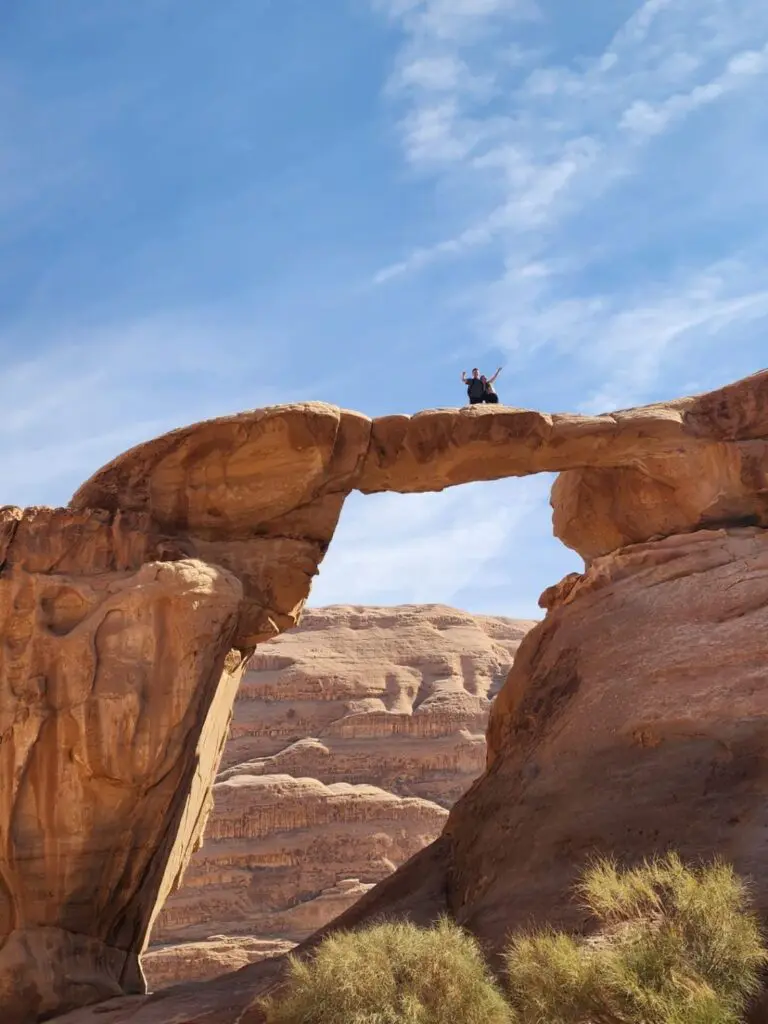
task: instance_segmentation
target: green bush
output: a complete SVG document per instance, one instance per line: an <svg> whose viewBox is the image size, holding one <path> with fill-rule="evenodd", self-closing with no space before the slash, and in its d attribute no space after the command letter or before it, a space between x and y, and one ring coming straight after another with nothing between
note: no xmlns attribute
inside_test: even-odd
<svg viewBox="0 0 768 1024"><path fill-rule="evenodd" d="M747 889L731 868L719 862L696 870L687 869L676 855L669 855L621 873L613 862L601 860L588 869L578 890L585 904L602 926L594 938L579 940L551 931L517 936L511 940L506 956L509 999L521 1024L734 1024L741 1019L748 1000L759 989L759 976L766 958L757 921L748 909Z"/></svg>
<svg viewBox="0 0 768 1024"><path fill-rule="evenodd" d="M621 872L612 861L597 861L585 874L577 891L599 925L592 936L578 939L551 929L512 937L506 952L508 1002L495 985L476 942L445 918L430 930L403 923L385 924L354 932L328 935L308 960L291 959L287 984L282 996L265 1003L268 1024L594 1024L738 1024L752 995L758 991L761 971L767 961L757 921L749 910L747 889L731 868L719 862L696 869L687 869L676 855L670 855Z"/></svg>
<svg viewBox="0 0 768 1024"><path fill-rule="evenodd" d="M337 933L326 937L309 960L291 959L286 992L282 997L266 1002L267 1024L509 1024L514 1019L504 998L494 983L475 940L445 918L432 929L422 929L407 923L387 923L352 933Z"/></svg>

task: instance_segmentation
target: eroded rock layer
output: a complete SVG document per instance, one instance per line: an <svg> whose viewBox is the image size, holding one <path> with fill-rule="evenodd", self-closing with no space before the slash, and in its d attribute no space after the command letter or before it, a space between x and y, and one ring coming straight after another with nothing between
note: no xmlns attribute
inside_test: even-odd
<svg viewBox="0 0 768 1024"><path fill-rule="evenodd" d="M159 941L175 938L200 939L216 934L247 934L265 938L302 939L332 918L366 890L353 872L364 873L366 883L378 882L439 835L449 812L420 798L401 798L371 786L335 783L328 787L314 779L296 779L289 776L236 776L214 786L215 816L210 820L205 842L188 870L184 885L160 915L155 934Z"/></svg>
<svg viewBox="0 0 768 1024"><path fill-rule="evenodd" d="M143 961L152 989L175 981L213 976L218 957L223 973L239 955L243 964L262 957L265 942L284 946L302 940L348 908L366 891L440 834L449 808L482 771L486 755L485 732L491 700L508 673L517 647L533 622L472 615L443 606L405 606L394 608L339 607L306 610L298 628L260 646L250 661L239 690L204 844L193 858L180 891L171 896L157 922L152 941L164 949L150 949ZM191 942L199 957L184 948Z"/></svg>
<svg viewBox="0 0 768 1024"><path fill-rule="evenodd" d="M253 964L289 953L297 944L287 940L267 940L244 936L213 936L209 939L195 942L162 945L150 948L143 956L142 963L150 988L153 992L167 988L182 980L192 979L202 981L213 979Z"/></svg>
<svg viewBox="0 0 768 1024"><path fill-rule="evenodd" d="M33 1021L57 1010L144 988L138 960L156 911L177 881L201 835L210 806L210 788L228 729L231 705L242 668L241 659L229 653L242 593L239 581L226 571L197 561L147 562L147 535L134 515L10 510L1 512L6 538L0 582L0 759L4 781L0 806L0 1004L3 1021Z"/></svg>
<svg viewBox="0 0 768 1024"><path fill-rule="evenodd" d="M311 777L327 782L369 783L403 796L420 796L449 808L482 770L485 760L485 732L491 700L505 679L521 640L534 622L473 615L443 606L409 606L378 608L339 606L305 610L300 627L259 648L250 660L236 699L232 728L222 762L222 780L233 774L286 774Z"/></svg>

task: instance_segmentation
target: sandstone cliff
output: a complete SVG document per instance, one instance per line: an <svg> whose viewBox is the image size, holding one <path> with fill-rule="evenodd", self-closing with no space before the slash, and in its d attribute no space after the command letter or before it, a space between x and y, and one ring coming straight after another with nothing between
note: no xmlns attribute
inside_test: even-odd
<svg viewBox="0 0 768 1024"><path fill-rule="evenodd" d="M210 786L227 732L231 705L242 668L241 659L230 647L242 594L240 583L229 572L191 560L140 565L145 536L139 517L105 513L3 510L0 515L4 536L0 590L0 680L0 753L4 781L0 819L0 999L3 1021L31 1020L68 1007L144 988L136 954L146 942L155 913L179 878L203 828L210 805Z"/></svg>
<svg viewBox="0 0 768 1024"><path fill-rule="evenodd" d="M367 895L345 916L348 924L380 911L427 917L444 907L491 939L511 898L491 906L511 862L537 876L537 914L566 914L562 858L576 856L587 843L630 857L673 841L686 853L706 848L733 858L740 871L764 861L762 723L765 718L750 653L764 632L763 530L768 524L768 371L710 394L597 417L551 415L494 406L375 419L313 403L242 414L179 430L122 455L82 486L66 512L6 511L0 536L5 647L0 671L6 775L13 780L1 819L0 991L8 1024L19 1024L142 985L136 962L160 903L198 836L242 659L255 645L295 624L348 492L436 490L464 482L550 471L563 473L553 491L555 533L589 562L585 588L572 579L524 647L491 723L492 759L486 774L454 809L442 837ZM279 966L256 964L219 982L107 1006L113 1024L162 1020L251 1024L259 1018L254 995ZM663 611L680 627L668 654L684 675L701 679L684 703L655 682L651 652L662 648L654 629ZM641 633L649 661L627 661L609 631L608 646L616 651L609 689L597 662L606 621L623 637ZM659 745L630 744L617 726L633 723L632 699L658 718ZM599 615L618 592L638 594L624 627ZM558 810L578 825L576 847L567 826L535 835L535 821ZM734 667L725 680L716 671L718 645L708 637L726 637ZM686 562L673 552L703 530L700 553ZM666 738L690 718L691 697L703 714L678 741ZM114 730L135 740L110 762ZM592 796L574 805L567 800L574 779ZM652 575L674 561L682 584ZM757 897L764 903L767 878L756 869ZM579 644L561 626L578 616ZM582 644L596 617L601 641ZM150 581L161 581L170 594L155 598ZM95 637L104 621L104 654ZM640 836L631 809L639 801ZM151 729L144 708L154 698ZM657 568L643 578L642 559ZM49 587L58 595L50 618ZM598 757L585 753L590 736Z"/></svg>
<svg viewBox="0 0 768 1024"><path fill-rule="evenodd" d="M158 919L143 965L152 989L184 979L202 979L247 963L304 939L352 905L365 892L441 833L449 808L482 771L486 755L485 732L491 700L508 673L521 639L534 623L472 615L442 606L407 606L395 608L336 607L306 610L298 628L260 646L248 665L236 699L232 725L203 847L192 859L180 891L170 897Z"/></svg>
<svg viewBox="0 0 768 1024"><path fill-rule="evenodd" d="M571 887L586 859L595 853L613 854L630 863L672 847L692 861L720 854L753 881L757 909L768 921L768 875L764 869L768 820L763 794L768 784L768 692L764 686L768 621L768 533L753 527L698 532L625 548L596 560L585 574L545 593L548 616L523 639L514 667L491 712L487 772L453 809L441 839L353 907L339 923L349 925L376 913L414 913L426 921L447 910L493 948L499 948L508 929L532 921L579 929L586 921L581 909L571 898Z"/></svg>
<svg viewBox="0 0 768 1024"><path fill-rule="evenodd" d="M365 889L349 872L361 868L370 882L381 880L440 834L448 815L444 808L417 798L400 798L371 786L336 783L328 787L314 779L273 776L256 777L243 775L218 784L214 789L216 812L209 823L205 845L189 867L185 886L166 907L157 926L156 937L199 939L218 933L233 934L246 932L261 937L302 939L349 904L344 894L351 888L353 899ZM325 900L333 905L327 910L322 907Z"/></svg>
<svg viewBox="0 0 768 1024"><path fill-rule="evenodd" d="M392 608L337 607L305 610L300 627L259 648L251 659L237 695L231 733L223 758L221 779L234 773L307 775L325 782L369 783L405 796L421 796L449 808L482 770L485 759L485 732L490 702L505 679L522 638L535 622L472 615L442 606Z"/></svg>

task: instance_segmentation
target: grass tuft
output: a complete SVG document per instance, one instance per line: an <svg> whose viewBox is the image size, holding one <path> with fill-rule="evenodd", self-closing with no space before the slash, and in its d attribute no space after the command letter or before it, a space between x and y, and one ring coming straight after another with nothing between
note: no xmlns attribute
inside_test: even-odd
<svg viewBox="0 0 768 1024"><path fill-rule="evenodd" d="M506 956L510 1002L523 1024L738 1024L750 998L758 991L760 972L767 960L756 918L749 912L747 888L730 867L718 861L698 869L687 868L676 854L670 854L624 872L611 860L599 860L587 870L577 890L587 907L604 927L593 940L576 940L552 931L512 938Z"/></svg>
<svg viewBox="0 0 768 1024"><path fill-rule="evenodd" d="M307 960L291 959L287 985L280 996L264 1003L268 1024L686 1024L739 1024L751 997L758 992L760 975L768 960L756 918L750 911L748 889L729 866L719 861L691 870L674 853L623 872L612 860L598 860L587 869L576 891L599 925L590 937L575 937L550 929L513 936L506 951L507 987L506 1000L491 975L475 940L446 918L428 930L405 923L387 923L351 933L328 935Z"/></svg>
<svg viewBox="0 0 768 1024"><path fill-rule="evenodd" d="M386 923L352 933L337 933L326 937L309 960L291 959L286 993L265 1003L268 1024L509 1024L513 1019L510 1008L492 978L476 940L445 918L434 927L426 930L407 923Z"/></svg>

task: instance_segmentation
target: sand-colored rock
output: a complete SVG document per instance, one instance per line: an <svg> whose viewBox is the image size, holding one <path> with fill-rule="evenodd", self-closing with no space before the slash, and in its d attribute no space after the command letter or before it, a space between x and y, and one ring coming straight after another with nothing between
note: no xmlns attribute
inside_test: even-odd
<svg viewBox="0 0 768 1024"><path fill-rule="evenodd" d="M210 807L210 787L227 732L231 706L242 666L229 652L242 594L240 583L226 571L194 561L134 565L147 556L146 536L135 517L100 513L3 510L6 538L0 589L0 760L4 782L0 806L0 1004L3 1021L32 1021L55 1010L143 988L137 954L146 942L153 916L180 875L200 836Z"/></svg>
<svg viewBox="0 0 768 1024"><path fill-rule="evenodd" d="M373 419L318 403L283 406L197 424L132 449L95 474L74 496L73 506L148 513L165 532L181 540L187 554L220 561L243 579L252 614L243 617L243 647L295 624L303 583L296 566L314 574L333 533L344 497L350 490L411 492L436 491L462 483L549 472L565 473L553 492L555 534L588 560L623 545L728 522L768 526L768 475L766 458L768 431L768 370L705 395L597 416L543 413L497 406L479 406Z"/></svg>
<svg viewBox="0 0 768 1024"><path fill-rule="evenodd" d="M576 876L592 853L611 854L627 864L673 847L691 861L721 855L752 881L757 910L768 921L768 812L764 798L768 782L768 690L765 685L768 614L768 532L752 528L700 532L630 547L596 560L584 576L546 598L551 607L545 620L525 637L513 668L490 713L488 771L455 807L441 839L361 900L337 925L350 925L379 913L417 913L423 921L447 910L491 946L499 949L509 928L535 922L580 929L587 919L570 894Z"/></svg>
<svg viewBox="0 0 768 1024"><path fill-rule="evenodd" d="M140 446L102 469L76 493L70 514L80 524L65 548L43 528L27 530L28 574L89 576L92 557L111 552L100 573L105 580L159 561L213 566L217 578L237 577L245 593L226 643L220 629L212 644L244 652L295 623L334 528L344 497L351 489L417 491L542 471L564 472L553 494L555 532L590 563L626 544L638 544L708 528L768 525L768 371L707 395L598 417L557 416L502 408L447 410L374 420L317 404L281 407L197 425ZM494 724L492 733L508 737L482 780L454 810L444 838L362 899L348 914L369 914L374 907L415 906L422 917L441 900L480 933L492 936L515 888L490 907L498 878L537 873L541 913L562 907L560 859L580 852L590 827L632 850L651 849L667 834L677 840L690 821L686 853L708 843L746 867L762 852L760 730L763 713L758 689L742 653L759 647L763 596L759 559L736 544L722 569L693 569L690 586L667 602L670 583L646 574L627 619L615 620L601 610L630 589L624 579L584 593L570 580L541 628L525 641L527 652L510 686L528 696L512 706L510 728ZM732 710L720 726L704 712L696 739L667 740L658 747L627 743L623 733L601 732L600 715L627 695L629 722L639 701L676 721L685 717L679 700L662 700L653 684L651 648L702 679L695 700L720 707L712 695L725 686ZM119 956L137 954L174 860L168 848L187 847L187 816L174 814L207 779L190 771L176 784L172 805L155 820L164 837L129 855L131 865L144 859L149 895L134 902L135 922L108 924L107 939L120 932ZM255 964L231 980L164 997L162 1019L252 1022L255 971L262 978L266 965ZM6 635L30 652L20 669L2 666L2 703L13 706L19 691L32 692L51 641L44 604L34 616L33 641L27 642L29 590L23 588L6 603ZM557 647L563 609L578 607L578 629L601 634L594 644L611 647L616 638L648 645L647 663L622 659L617 652L613 681L586 685L594 664L581 661L590 644ZM722 608L744 595L743 624L734 628L730 684L708 673L709 629L722 630L721 620L708 618L708 600ZM52 1010L67 1005L46 974L56 960L42 931L23 971L25 1007L43 991ZM36 805L27 815L56 858L45 863L45 878L76 874L60 821L44 819ZM583 700L589 705L598 755L568 745L570 714L579 722ZM689 662L653 633L658 608L680 625L678 641L696 638ZM83 943L104 943L100 902L80 900ZM210 716L208 702L223 691L208 673L201 702L185 721L196 742ZM8 865L36 857L29 832L17 841L17 813L7 810L1 826L16 850ZM16 928L21 892L42 889L13 875L7 867L7 930ZM558 847L535 824L559 810L566 820ZM189 768L195 747L177 732L165 751ZM60 598L56 621L68 627L84 601L76 586L76 598ZM103 834L103 808L96 800L83 813L93 836ZM670 779L692 800L699 816L694 821L674 803ZM86 960L102 978L120 972L88 947ZM14 939L2 946L4 980L16 970ZM0 545L20 548L18 524L5 522ZM64 730L68 712L57 705L47 719L50 731ZM72 768L58 762L45 775L53 790ZM67 998L86 1002L98 995L90 980L75 997L70 980ZM70 979L80 974L81 947L67 954ZM13 564L2 569L3 586L20 587ZM741 812L734 826L724 806L734 793ZM682 597L692 600L697 617L679 620ZM68 684L77 690L90 670L78 666ZM667 558L669 547L651 544L647 558ZM156 1013L159 1001L145 1002L133 1019ZM206 641L191 648L202 661L213 657ZM71 904L50 910L59 927ZM82 735L72 749L79 759L87 743ZM706 576L717 598L702 598ZM643 821L642 836L632 832L634 818ZM623 667L635 683L618 682ZM577 843L566 826L577 820ZM121 664L134 665L133 647ZM631 806L640 785L639 813ZM576 661L578 687L568 666ZM507 749L519 737L521 750Z"/></svg>
<svg viewBox="0 0 768 1024"><path fill-rule="evenodd" d="M287 954L296 944L285 940L266 940L245 936L213 936L208 940L154 947L147 951L142 958L142 964L151 992L168 987L182 979L209 980L258 962Z"/></svg>
<svg viewBox="0 0 768 1024"><path fill-rule="evenodd" d="M446 911L497 950L510 928L536 922L581 929L588 921L571 894L571 885L586 859L594 853L613 854L626 864L671 847L692 861L720 854L751 880L758 911L768 921L768 813L764 796L768 785L768 691L765 686L766 634L768 627L768 533L757 528L699 532L627 548L596 560L584 577L548 594L549 614L522 642L516 663L492 710L488 771L454 807L442 837L365 895L329 927L354 927L380 916L405 916L425 924ZM248 968L215 984L167 990L165 1004L134 1001L108 1017L109 1024L157 1024L172 1009L198 1024L261 1024L256 997L280 982L281 962L275 961ZM78 1016L65 1024L94 1024L105 1019ZM224 991L241 1016L224 1011Z"/></svg>
<svg viewBox="0 0 768 1024"><path fill-rule="evenodd" d="M371 422L367 417L320 403L307 403L260 410L189 426L132 449L105 467L80 488L71 503L73 507L144 512L167 541L170 557L194 557L230 570L242 581L245 596L233 645L246 650L296 624L313 578L331 540L345 498L352 488L368 443Z"/></svg>
<svg viewBox="0 0 768 1024"><path fill-rule="evenodd" d="M765 685L768 626L768 533L755 529L704 531L636 546L600 559L521 645L520 656L492 712L489 734L489 773L459 809L446 830L453 840L451 910L475 932L498 943L503 921L519 924L529 915L569 926L581 924L581 912L565 894L591 851L613 853L629 861L673 847L692 860L719 854L755 883L756 906L768 921L768 815L764 796L768 782L768 690ZM529 843L513 843L499 869L497 844L502 836L531 836Z"/></svg>
<svg viewBox="0 0 768 1024"><path fill-rule="evenodd" d="M473 615L442 605L387 608L339 606L305 610L300 627L259 647L248 664L235 704L231 733L223 756L221 780L232 774L285 774L314 777L325 783L342 782L372 784L403 796L420 796L449 808L484 768L485 734L490 701L505 680L520 641L535 622Z"/></svg>
<svg viewBox="0 0 768 1024"><path fill-rule="evenodd" d="M231 731L222 762L216 800L202 849L194 856L181 889L171 896L158 920L152 942L162 944L162 972L152 970L158 956L151 947L143 959L151 987L212 976L217 962L222 973L234 953L248 963L253 935L283 943L303 940L352 905L360 896L438 834L445 821L435 805L449 808L483 770L486 755L485 732L491 699L505 679L521 639L534 623L470 614L440 605L387 608L340 606L305 610L300 627L260 646L249 662L235 702ZM187 943L204 951L206 938L225 932L227 939L197 957L184 951ZM232 836L233 822L245 827L246 835ZM395 800L392 795L422 799Z"/></svg>
<svg viewBox="0 0 768 1024"><path fill-rule="evenodd" d="M327 786L317 780L278 776L255 777L242 774L217 784L214 789L215 814L209 821L205 843L193 859L185 877L185 885L166 906L156 922L156 941L207 939L213 934L246 934L262 938L292 940L303 939L363 894L360 881L371 884L382 879L439 835L449 814L445 809L419 798L402 798L372 786L337 783Z"/></svg>

